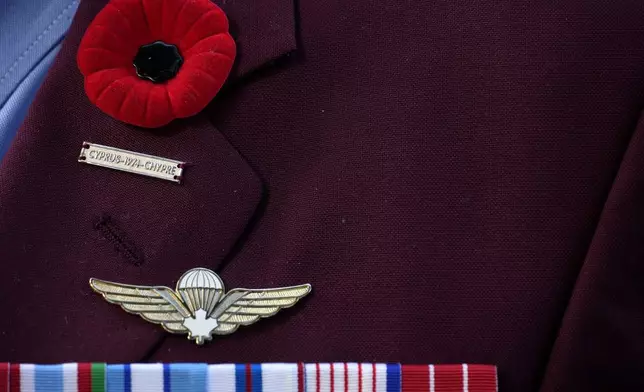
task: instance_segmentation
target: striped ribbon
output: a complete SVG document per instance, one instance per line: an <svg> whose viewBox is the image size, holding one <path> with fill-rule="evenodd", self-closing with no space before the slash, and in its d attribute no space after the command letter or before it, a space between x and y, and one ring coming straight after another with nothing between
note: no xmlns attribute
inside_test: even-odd
<svg viewBox="0 0 644 392"><path fill-rule="evenodd" d="M74 363L55 365L44 365L0 363L0 392L498 392L496 367L487 365L408 365L377 363L306 363L224 364L213 365L201 364L138 364L108 365L101 363Z"/></svg>

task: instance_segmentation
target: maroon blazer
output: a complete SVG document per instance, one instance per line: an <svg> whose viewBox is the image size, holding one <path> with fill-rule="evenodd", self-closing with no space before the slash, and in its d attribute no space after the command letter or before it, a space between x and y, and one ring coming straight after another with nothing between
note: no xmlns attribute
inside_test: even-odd
<svg viewBox="0 0 644 392"><path fill-rule="evenodd" d="M75 58L81 36L105 0L84 0L62 50L0 170L0 359L19 362L108 361L387 361L413 363L488 363L498 365L501 391L610 391L644 389L644 122L639 120L644 101L644 4L641 0L601 1L578 0L558 1L498 0L401 1L223 0L239 51L234 73L223 92L201 114L154 131L128 126L104 114L87 100ZM291 310L201 347L126 313L90 291L89 277L129 283L172 286L183 272L198 265L218 271L228 287L267 287L311 283L314 292ZM77 163L83 140L190 162L183 185Z"/></svg>

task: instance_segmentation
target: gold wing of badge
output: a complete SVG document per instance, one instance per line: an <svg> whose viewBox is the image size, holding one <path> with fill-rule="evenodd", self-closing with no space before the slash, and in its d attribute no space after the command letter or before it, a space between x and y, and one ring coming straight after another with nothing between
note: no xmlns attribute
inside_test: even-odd
<svg viewBox="0 0 644 392"><path fill-rule="evenodd" d="M311 291L311 287L308 283L304 285L281 288L253 290L239 288L231 290L214 309L210 317L216 319L218 326L213 330L213 334L222 335L230 334L237 330L239 326L252 324L256 322L261 318L269 317L277 313L279 310L293 306L299 299L305 296Z"/></svg>
<svg viewBox="0 0 644 392"><path fill-rule="evenodd" d="M226 293L222 280L212 271L205 268L195 268L185 273L178 281L176 291L164 286L144 286L116 283L92 278L89 283L93 290L101 294L108 302L119 305L126 311L140 316L150 322L159 324L170 333L187 333L189 338L200 345L212 339L212 335L224 335L233 333L239 326L252 324L262 318L270 317L282 309L292 306L311 291L311 285L307 284L282 288L260 289L234 289Z"/></svg>

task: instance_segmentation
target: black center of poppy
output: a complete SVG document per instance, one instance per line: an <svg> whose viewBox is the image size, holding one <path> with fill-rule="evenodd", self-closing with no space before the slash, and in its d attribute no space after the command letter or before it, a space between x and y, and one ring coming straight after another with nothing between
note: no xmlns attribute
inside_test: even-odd
<svg viewBox="0 0 644 392"><path fill-rule="evenodd" d="M175 45L167 44L161 41L157 41L150 44L144 45L140 47L133 61L133 64L139 77L143 79L147 79L155 83L160 83L173 78L179 70L183 62L183 59L178 49Z"/></svg>

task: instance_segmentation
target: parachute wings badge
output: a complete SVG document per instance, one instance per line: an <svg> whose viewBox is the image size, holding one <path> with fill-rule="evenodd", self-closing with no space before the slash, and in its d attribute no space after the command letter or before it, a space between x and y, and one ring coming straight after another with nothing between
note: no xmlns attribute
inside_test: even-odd
<svg viewBox="0 0 644 392"><path fill-rule="evenodd" d="M184 273L177 283L176 290L163 286L146 286L122 284L91 278L89 282L92 289L103 296L108 302L119 305L126 311L140 316L150 322L161 325L168 332L180 334L187 333L189 339L194 340L199 346L212 339L212 335L226 335L235 332L239 326L253 324L261 318L270 317L282 309L292 306L311 291L311 285L307 284L289 287L265 289L233 289L225 293L224 284L217 274L207 268L195 268Z"/></svg>

